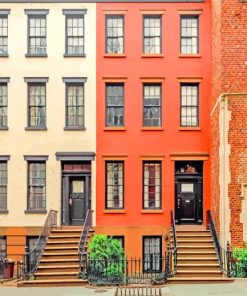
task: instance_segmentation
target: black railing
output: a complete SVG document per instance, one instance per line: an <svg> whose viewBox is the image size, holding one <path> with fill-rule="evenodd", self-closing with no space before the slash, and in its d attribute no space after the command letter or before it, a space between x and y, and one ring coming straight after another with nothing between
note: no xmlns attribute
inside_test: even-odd
<svg viewBox="0 0 247 296"><path fill-rule="evenodd" d="M178 251L177 242L176 231L174 214L172 210L170 214L171 216L171 226L173 241L172 245L170 240L167 247L166 262L166 274L170 277L171 277L175 276L177 269L177 249Z"/></svg>
<svg viewBox="0 0 247 296"><path fill-rule="evenodd" d="M207 214L207 227L211 232L214 242L217 253L219 263L222 271L227 277L231 277L233 273L233 266L232 261L233 263L232 257L232 253L230 249L230 245L228 241L227 243L227 247L226 249L222 248L219 242L219 241L216 229L212 215L210 211L208 209Z"/></svg>
<svg viewBox="0 0 247 296"><path fill-rule="evenodd" d="M83 227L78 247L79 263L79 277L83 279L87 278L87 258L88 260L87 251L87 243L91 226L92 226L92 213L93 211L89 209L87 212Z"/></svg>
<svg viewBox="0 0 247 296"><path fill-rule="evenodd" d="M57 227L57 211L51 209L44 224L43 229L39 237L37 242L34 247L30 250L29 249L27 245L25 249L25 254L23 260L23 262L19 262L19 266L18 275L20 277L27 278L33 275L37 269L38 265L43 253L49 236L52 228Z"/></svg>
<svg viewBox="0 0 247 296"><path fill-rule="evenodd" d="M148 258L144 259L138 258L130 258L132 259L125 258L113 260L114 259L92 259L88 258L87 262L87 277L89 284L98 285L117 285L140 284L162 284L166 283L167 279L167 275L165 271L166 257L155 257L152 259Z"/></svg>

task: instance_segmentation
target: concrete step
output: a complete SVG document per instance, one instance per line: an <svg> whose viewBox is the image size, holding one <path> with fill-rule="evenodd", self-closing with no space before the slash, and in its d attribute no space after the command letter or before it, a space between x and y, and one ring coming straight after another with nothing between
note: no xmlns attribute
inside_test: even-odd
<svg viewBox="0 0 247 296"><path fill-rule="evenodd" d="M220 270L195 270L189 269L191 270L185 270L177 269L176 276L177 277L211 277L218 277L222 275L222 271Z"/></svg>
<svg viewBox="0 0 247 296"><path fill-rule="evenodd" d="M78 252L68 252L58 253L50 252L48 253L44 252L42 259L77 259L77 261L79 257Z"/></svg>
<svg viewBox="0 0 247 296"><path fill-rule="evenodd" d="M219 264L217 263L178 263L176 268L182 271L191 270L208 270L206 271L213 270L221 270Z"/></svg>
<svg viewBox="0 0 247 296"><path fill-rule="evenodd" d="M198 252L209 252L213 251L216 254L215 246L214 245L208 246L191 246L177 245L178 249L179 254L180 253L185 251Z"/></svg>
<svg viewBox="0 0 247 296"><path fill-rule="evenodd" d="M40 273L47 273L52 272L50 273L62 272L66 273L67 272L77 272L78 274L79 268L79 264L75 265L72 264L68 265L62 265L58 266L54 265L39 266L37 272Z"/></svg>
<svg viewBox="0 0 247 296"><path fill-rule="evenodd" d="M63 272L46 272L40 273L42 272L36 272L35 275L34 274L36 280L42 280L55 279L53 280L60 279L77 279L77 274L78 276L79 268L77 271L67 272L69 271Z"/></svg>
<svg viewBox="0 0 247 296"><path fill-rule="evenodd" d="M86 280L78 279L60 279L54 280L36 280L22 281L17 284L17 287L55 287L60 286L84 286L88 283L87 282Z"/></svg>
<svg viewBox="0 0 247 296"><path fill-rule="evenodd" d="M188 256L178 256L177 261L178 264L183 263L199 264L203 264L207 263L210 264L214 264L212 263L218 264L218 260L217 256L211 257L202 257L198 256L194 257Z"/></svg>
<svg viewBox="0 0 247 296"><path fill-rule="evenodd" d="M203 284L222 283L231 283L235 280L231 278L219 277L203 277L205 278L199 277L192 277L194 278L186 277L178 277L180 278L172 277L174 278L169 278L168 281L169 284Z"/></svg>

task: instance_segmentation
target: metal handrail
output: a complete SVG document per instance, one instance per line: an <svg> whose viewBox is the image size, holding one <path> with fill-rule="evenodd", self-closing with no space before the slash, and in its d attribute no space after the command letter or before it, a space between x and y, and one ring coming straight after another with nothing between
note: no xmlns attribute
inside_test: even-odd
<svg viewBox="0 0 247 296"><path fill-rule="evenodd" d="M166 261L166 272L169 278L175 276L177 268L177 252L178 248L177 245L176 228L175 223L175 219L173 211L170 212L171 218L171 228L173 236L173 246L171 246L170 240L169 243L168 248L166 256L167 256Z"/></svg>
<svg viewBox="0 0 247 296"><path fill-rule="evenodd" d="M221 247L218 237L214 221L213 217L209 209L206 214L207 214L207 229L209 229L210 230L214 241L215 247L217 254L219 263L222 271L227 277L231 277L232 275L233 270L232 261L232 253L230 249L230 245L228 241L227 244L227 248L225 249Z"/></svg>
<svg viewBox="0 0 247 296"><path fill-rule="evenodd" d="M79 265L79 276L82 277L86 276L87 270L87 241L89 236L89 232L92 225L92 213L93 211L89 209L87 212L83 227L82 234L81 232L80 240L78 245Z"/></svg>
<svg viewBox="0 0 247 296"><path fill-rule="evenodd" d="M28 246L26 246L25 251L24 260L23 258L24 265L22 277L26 278L31 275L35 273L39 264L39 262L42 257L46 244L52 228L58 227L57 226L57 215L58 211L52 210L50 210L45 222L41 233L35 245L32 249L33 250L29 250Z"/></svg>

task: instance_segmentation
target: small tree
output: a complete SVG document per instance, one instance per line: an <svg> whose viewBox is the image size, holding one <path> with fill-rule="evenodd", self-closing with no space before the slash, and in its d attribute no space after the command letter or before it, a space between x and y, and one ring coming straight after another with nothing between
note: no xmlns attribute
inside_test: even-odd
<svg viewBox="0 0 247 296"><path fill-rule="evenodd" d="M94 236L89 246L90 253L89 268L89 280L95 284L118 284L122 283L123 279L124 269L124 251L119 241L111 237L107 237L106 235L99 234Z"/></svg>

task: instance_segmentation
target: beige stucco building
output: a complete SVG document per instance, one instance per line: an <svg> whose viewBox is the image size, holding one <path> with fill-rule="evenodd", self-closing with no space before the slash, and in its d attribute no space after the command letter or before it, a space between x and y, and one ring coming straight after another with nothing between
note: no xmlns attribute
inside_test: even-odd
<svg viewBox="0 0 247 296"><path fill-rule="evenodd" d="M69 225L82 225L87 209L95 207L95 189L96 111L96 3L59 3L0 3L0 191L0 235L5 235L6 239L8 257L17 259L23 253L26 242L26 235L31 236L38 235L50 209L58 210L58 224ZM84 211L77 211L78 207Z"/></svg>

